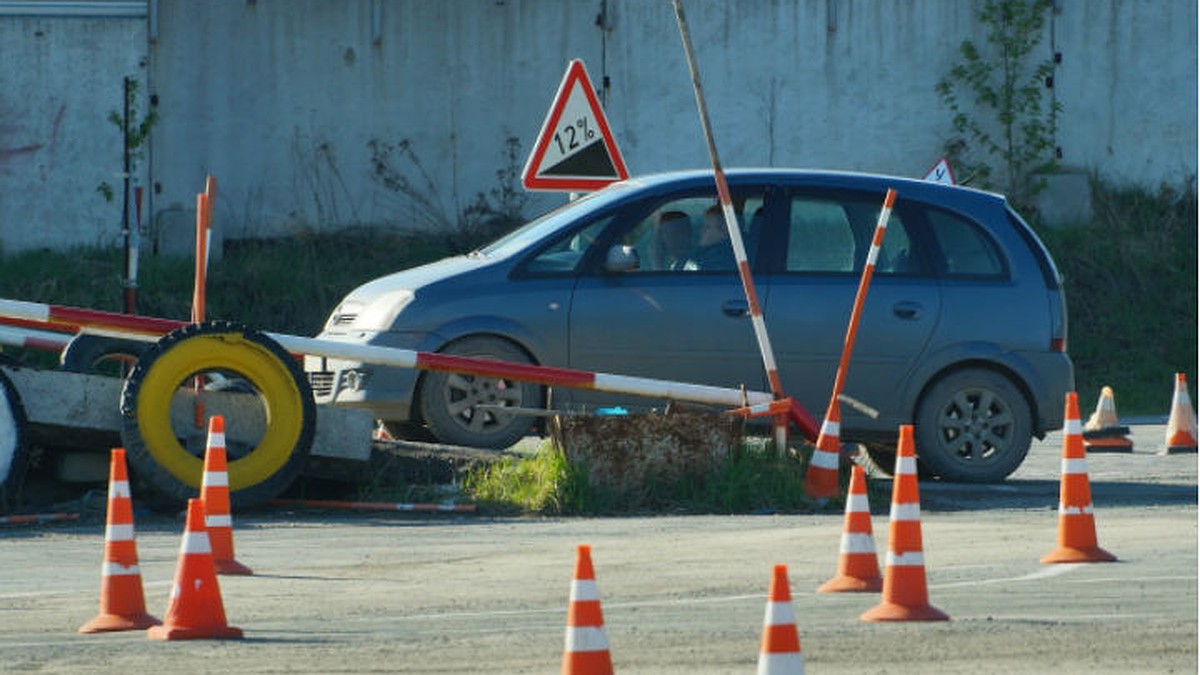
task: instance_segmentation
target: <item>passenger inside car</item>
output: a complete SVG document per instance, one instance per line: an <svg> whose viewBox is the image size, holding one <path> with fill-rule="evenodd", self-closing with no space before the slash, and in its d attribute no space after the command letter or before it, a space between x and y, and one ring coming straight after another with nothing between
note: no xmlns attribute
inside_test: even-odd
<svg viewBox="0 0 1200 675"><path fill-rule="evenodd" d="M673 210L662 213L656 231L656 246L655 255L657 264L656 269L665 270L684 270L688 254L692 246L691 241L691 222L689 217L681 211Z"/></svg>
<svg viewBox="0 0 1200 675"><path fill-rule="evenodd" d="M714 204L706 210L697 248L689 256L690 268L706 271L728 271L736 268L735 260L721 208Z"/></svg>

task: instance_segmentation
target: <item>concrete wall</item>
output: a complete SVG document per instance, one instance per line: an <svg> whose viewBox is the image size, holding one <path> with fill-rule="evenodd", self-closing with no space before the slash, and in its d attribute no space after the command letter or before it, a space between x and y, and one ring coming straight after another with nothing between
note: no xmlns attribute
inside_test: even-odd
<svg viewBox="0 0 1200 675"><path fill-rule="evenodd" d="M23 18L0 15L0 241L7 250L118 239L120 213L95 195L94 186L119 170L120 138L103 116L119 107L121 77L145 79L161 114L141 181L152 187L153 231L164 248L189 250L194 202L208 171L221 180L215 221L227 237L271 236L360 224L429 225L431 212L450 220L479 194L496 189L509 137L519 140L518 170L530 150L569 58L583 58L600 93L627 164L633 174L708 164L671 2L662 0L208 0L150 0L146 19ZM686 0L687 13L718 144L724 164L829 167L921 175L935 162L953 131L933 85L959 60L958 44L966 38L982 41L973 3L956 0ZM1064 108L1058 140L1066 168L1148 186L1196 179L1196 1L1160 0L1060 0L1041 52L1062 52L1055 91ZM410 160L393 157L393 167L407 172L426 207L380 186L371 167L370 141L410 143ZM526 213L563 202L563 195L534 194Z"/></svg>

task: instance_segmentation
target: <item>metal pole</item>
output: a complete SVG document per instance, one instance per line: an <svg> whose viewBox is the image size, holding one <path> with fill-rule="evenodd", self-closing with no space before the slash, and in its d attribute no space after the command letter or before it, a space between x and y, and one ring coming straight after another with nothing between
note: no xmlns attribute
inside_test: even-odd
<svg viewBox="0 0 1200 675"><path fill-rule="evenodd" d="M124 261L125 277L123 285L123 306L125 313L134 313L134 290L136 283L134 275L135 258L129 217L130 207L129 201L131 184L131 155L129 139L131 79L127 76L123 81L123 116L122 120L123 160L122 230L124 241Z"/></svg>

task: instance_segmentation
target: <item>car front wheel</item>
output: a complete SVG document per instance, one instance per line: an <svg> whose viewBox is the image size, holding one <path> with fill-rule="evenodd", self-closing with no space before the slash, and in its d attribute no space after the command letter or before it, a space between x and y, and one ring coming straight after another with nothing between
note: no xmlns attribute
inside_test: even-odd
<svg viewBox="0 0 1200 675"><path fill-rule="evenodd" d="M1022 463L1031 445L1031 412L1023 395L1008 378L992 370L973 368L950 373L939 380L922 396L915 415L914 433L919 461L932 474L945 480L982 483L1002 481Z"/></svg>
<svg viewBox="0 0 1200 675"><path fill-rule="evenodd" d="M418 393L418 405L423 419L434 436L443 443L485 448L502 449L513 445L531 431L532 417L520 412L505 412L506 408L542 408L541 386L505 378L488 377L449 372L432 371L425 374ZM450 355L494 359L515 363L532 364L530 357L514 344L499 338L478 336L461 339L441 351Z"/></svg>

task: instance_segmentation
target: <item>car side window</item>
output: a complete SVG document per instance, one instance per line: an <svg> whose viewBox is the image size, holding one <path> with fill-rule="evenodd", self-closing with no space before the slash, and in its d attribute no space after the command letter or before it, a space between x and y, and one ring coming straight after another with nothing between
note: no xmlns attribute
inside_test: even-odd
<svg viewBox="0 0 1200 675"><path fill-rule="evenodd" d="M640 262L637 272L646 273L678 272L683 273L735 271L737 267L723 212L713 195L678 197L662 203L630 228L621 242L636 249ZM734 210L745 249L752 265L762 221L763 195L759 193L750 195L740 194L734 197Z"/></svg>
<svg viewBox="0 0 1200 675"><path fill-rule="evenodd" d="M944 211L929 209L927 216L931 230L941 252L940 269L946 277L981 279L1001 279L1007 276L1004 259L994 241L977 226L963 217Z"/></svg>
<svg viewBox="0 0 1200 675"><path fill-rule="evenodd" d="M544 276L575 273L589 247L599 238L602 232L613 220L613 215L600 219L551 244L526 262L523 266L522 273L533 276Z"/></svg>
<svg viewBox="0 0 1200 675"><path fill-rule="evenodd" d="M871 197L829 197L798 194L792 198L789 211L788 238L785 271L800 273L848 273L861 271L875 231L882 200ZM912 240L904 221L895 210L890 216L876 264L876 273L882 275L904 275L917 273L919 269Z"/></svg>

